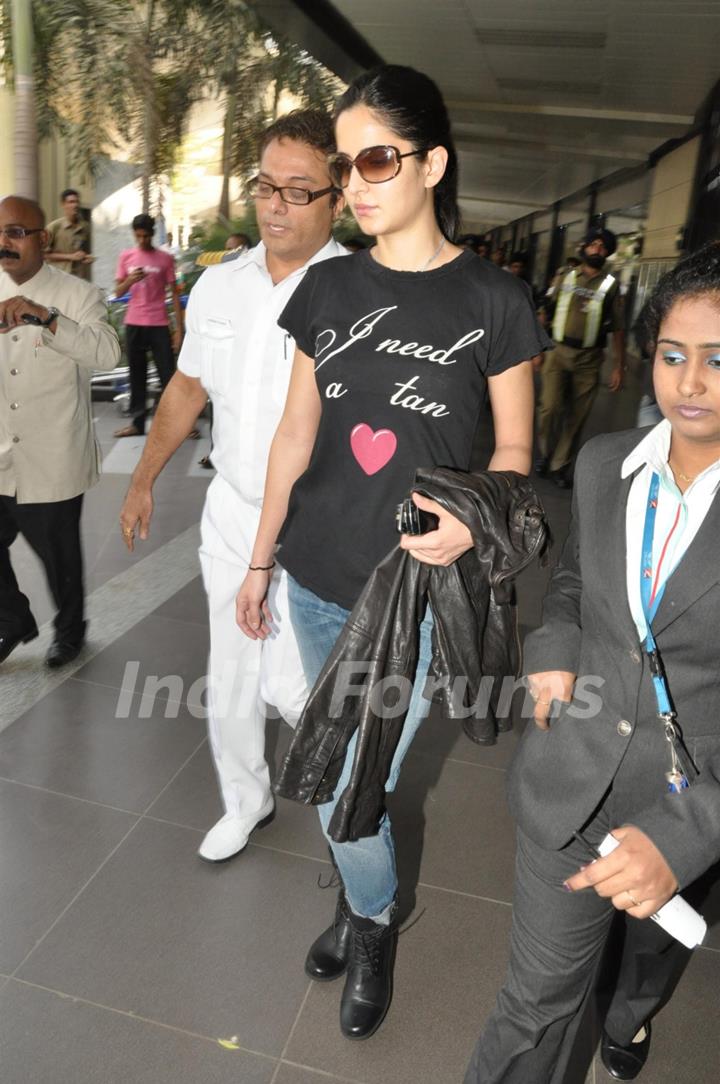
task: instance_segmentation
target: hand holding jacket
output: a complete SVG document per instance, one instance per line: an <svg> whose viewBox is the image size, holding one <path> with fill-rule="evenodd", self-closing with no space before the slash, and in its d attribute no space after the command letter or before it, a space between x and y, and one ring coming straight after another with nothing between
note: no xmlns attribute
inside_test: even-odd
<svg viewBox="0 0 720 1084"><path fill-rule="evenodd" d="M437 502L414 492L412 498L417 507L438 516L439 524L437 529L424 535L401 535L400 547L408 551L412 556L426 564L447 567L473 547L473 537L468 527L459 519Z"/></svg>

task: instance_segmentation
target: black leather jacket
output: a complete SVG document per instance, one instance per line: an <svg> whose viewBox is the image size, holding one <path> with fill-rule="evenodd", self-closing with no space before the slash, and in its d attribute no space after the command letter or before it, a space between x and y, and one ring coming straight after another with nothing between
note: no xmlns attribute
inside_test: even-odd
<svg viewBox="0 0 720 1084"><path fill-rule="evenodd" d="M485 718L475 719L467 709L477 700L483 675L501 678L519 673L520 659L512 579L535 557L544 553L549 536L544 513L528 479L512 471L474 474L440 468L417 471L413 490L437 502L469 527L475 546L448 567L430 566L397 547L374 570L323 668L307 702L274 788L279 795L306 803L321 804L332 799L353 733L358 732L351 778L336 807L330 826L331 837L339 843L374 834L385 809L385 785L403 725L418 658L419 628L428 601L433 614L433 660L428 677L449 718L463 718L466 731L476 742L494 744L497 729L492 698ZM371 694L379 681L407 678L408 695L399 710L384 713L380 698ZM343 695L349 684L364 684L362 694ZM355 672L350 664L362 660Z"/></svg>

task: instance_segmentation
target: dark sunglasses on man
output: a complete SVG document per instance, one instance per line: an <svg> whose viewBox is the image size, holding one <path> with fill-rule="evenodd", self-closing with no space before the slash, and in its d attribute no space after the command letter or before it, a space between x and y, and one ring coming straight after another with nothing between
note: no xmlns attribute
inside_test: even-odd
<svg viewBox="0 0 720 1084"><path fill-rule="evenodd" d="M378 145L362 149L354 159L343 153L331 154L328 158L328 168L331 179L336 186L343 189L349 184L353 167L357 170L361 178L368 183L376 184L391 180L400 172L402 159L409 156L422 156L427 152L423 150L415 150L403 153L394 145Z"/></svg>

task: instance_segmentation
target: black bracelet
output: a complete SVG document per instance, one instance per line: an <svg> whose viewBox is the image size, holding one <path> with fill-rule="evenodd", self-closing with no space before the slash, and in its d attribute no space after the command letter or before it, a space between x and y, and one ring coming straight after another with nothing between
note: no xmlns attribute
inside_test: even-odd
<svg viewBox="0 0 720 1084"><path fill-rule="evenodd" d="M275 566L276 562L274 561L268 566L248 566L248 571L267 571L272 570Z"/></svg>

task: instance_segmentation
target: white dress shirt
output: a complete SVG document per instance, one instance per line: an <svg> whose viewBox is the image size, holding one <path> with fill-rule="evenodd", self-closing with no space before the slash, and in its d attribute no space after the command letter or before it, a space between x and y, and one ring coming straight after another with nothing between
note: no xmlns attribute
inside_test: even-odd
<svg viewBox="0 0 720 1084"><path fill-rule="evenodd" d="M177 367L186 375L199 379L213 403L213 437L212 460L217 473L208 493L202 547L227 560L246 560L233 544L236 516L242 515L242 502L261 508L270 446L285 404L295 348L294 340L277 325L278 318L309 266L330 257L351 255L343 246L331 239L303 266L274 285L267 269L265 247L263 242L234 260L207 268L191 292L186 314L186 332Z"/></svg>
<svg viewBox="0 0 720 1084"><path fill-rule="evenodd" d="M621 477L625 478L637 471L629 492L626 511L626 568L628 601L640 641L644 643L648 631L641 602L640 573L644 527L649 488L652 474L658 473L660 481L653 544L653 582L661 554L679 511L679 519L669 541L662 565L658 587L662 586L677 566L697 533L710 507L720 483L720 459L708 467L681 493L677 486L668 462L671 436L671 424L665 418L643 438L622 464Z"/></svg>

